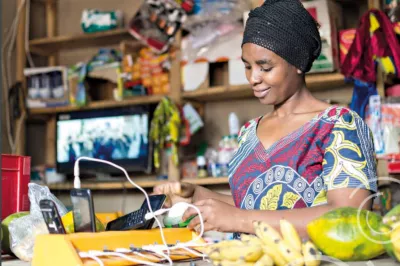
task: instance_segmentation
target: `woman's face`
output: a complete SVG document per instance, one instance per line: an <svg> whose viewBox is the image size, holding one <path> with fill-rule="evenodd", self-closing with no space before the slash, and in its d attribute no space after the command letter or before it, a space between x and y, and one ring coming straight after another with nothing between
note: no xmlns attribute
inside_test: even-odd
<svg viewBox="0 0 400 266"><path fill-rule="evenodd" d="M254 95L259 99L262 104L275 105L281 104L296 93L300 89L303 84L303 79L300 71L272 51L252 43L245 43L242 48L242 60L245 66L246 76L254 92Z"/></svg>

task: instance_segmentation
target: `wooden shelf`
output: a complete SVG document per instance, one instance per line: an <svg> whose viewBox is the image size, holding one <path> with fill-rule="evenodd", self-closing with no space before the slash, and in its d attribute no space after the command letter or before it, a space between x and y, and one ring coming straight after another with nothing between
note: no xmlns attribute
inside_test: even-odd
<svg viewBox="0 0 400 266"><path fill-rule="evenodd" d="M30 115L43 115L64 112L78 111L82 110L101 109L118 107L135 105L146 104L157 103L161 101L164 95L152 95L148 96L136 96L129 99L125 99L121 101L110 100L102 101L97 101L89 103L87 106L80 107L72 106L66 106L50 108L35 108L29 109Z"/></svg>
<svg viewBox="0 0 400 266"><path fill-rule="evenodd" d="M183 92L182 97L189 100L208 101L220 101L233 99L248 98L254 97L253 92L250 87L251 86L247 85L231 86L230 87L222 86L212 87L207 89L197 90L189 92ZM312 91L319 91L337 87L342 86L345 84L343 75L339 73L330 73L326 74L310 74L306 75L306 81L308 88Z"/></svg>
<svg viewBox="0 0 400 266"><path fill-rule="evenodd" d="M116 182L112 181L110 182L94 182L88 183L82 182L81 185L82 188L88 188L92 190L118 190L126 188L127 189L135 189L132 184L126 181ZM220 177L216 178L212 177L196 179L184 179L180 181L198 185L206 186L213 185L224 185L229 184L228 177ZM164 180L156 180L155 177L148 177L146 178L132 178L133 181L138 185L143 188L152 188L157 185L168 181ZM48 185L50 190L69 190L73 189L73 183L58 183Z"/></svg>
<svg viewBox="0 0 400 266"><path fill-rule="evenodd" d="M102 32L94 33L84 33L76 35L68 36L60 36L45 38L35 39L30 41L29 44L31 52L47 56L55 53L61 50L66 49L72 49L94 47L115 45L119 43L124 40L136 40L129 34L128 29L119 29Z"/></svg>

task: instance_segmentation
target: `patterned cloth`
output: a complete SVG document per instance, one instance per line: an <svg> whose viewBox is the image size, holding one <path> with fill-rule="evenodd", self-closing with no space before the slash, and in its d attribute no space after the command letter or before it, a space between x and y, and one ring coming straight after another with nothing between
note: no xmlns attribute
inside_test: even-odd
<svg viewBox="0 0 400 266"><path fill-rule="evenodd" d="M239 148L229 165L229 180L235 205L243 209L278 210L318 206L327 203L327 191L339 188L359 188L377 192L377 182L376 163L372 135L366 124L355 112L343 107L332 106L312 119L299 129L277 141L266 150L256 135L256 129L261 117L247 122L241 129L239 136Z"/></svg>

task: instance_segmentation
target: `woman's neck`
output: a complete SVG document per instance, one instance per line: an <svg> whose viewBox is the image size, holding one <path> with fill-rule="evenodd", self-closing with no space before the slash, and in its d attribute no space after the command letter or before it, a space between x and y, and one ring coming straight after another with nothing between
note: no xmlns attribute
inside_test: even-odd
<svg viewBox="0 0 400 266"><path fill-rule="evenodd" d="M298 90L291 96L282 103L274 106L274 112L273 110L274 115L278 116L279 117L283 117L296 113L302 113L312 111L310 110L313 106L313 102L317 101L311 93L303 83L303 86Z"/></svg>

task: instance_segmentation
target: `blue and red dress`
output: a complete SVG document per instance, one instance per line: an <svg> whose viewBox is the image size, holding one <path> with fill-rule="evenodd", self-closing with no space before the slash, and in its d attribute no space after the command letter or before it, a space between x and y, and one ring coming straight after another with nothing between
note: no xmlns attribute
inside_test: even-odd
<svg viewBox="0 0 400 266"><path fill-rule="evenodd" d="M356 188L365 189L376 192L377 188L377 181L376 162L372 135L368 127L356 113L344 107L331 106L297 130L274 143L270 148L265 149L255 133L261 116L248 122L241 128L238 139L239 143L239 148L229 164L229 181L235 205L241 209L278 210L312 207L327 203L327 191L339 188Z"/></svg>

